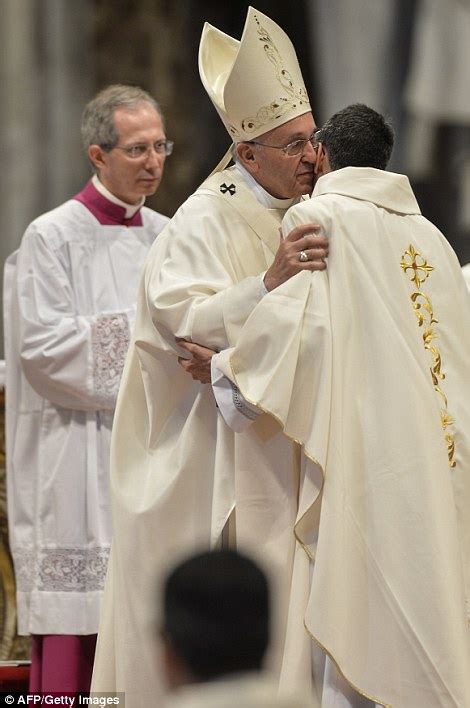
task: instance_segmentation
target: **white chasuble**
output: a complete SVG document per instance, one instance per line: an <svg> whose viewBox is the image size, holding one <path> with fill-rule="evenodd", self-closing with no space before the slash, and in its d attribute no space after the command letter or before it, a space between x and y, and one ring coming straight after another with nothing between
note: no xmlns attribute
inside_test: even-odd
<svg viewBox="0 0 470 708"><path fill-rule="evenodd" d="M128 707L157 704L163 692L156 671L154 638L151 629L151 611L156 605L156 583L175 562L199 548L216 545L233 511L236 546L253 552L274 579L278 592L276 655L271 660L280 672L295 545L293 527L298 510L298 464L296 447L282 435L279 425L266 416L239 437L227 427L215 404L211 387L194 382L178 363L177 357L185 354L174 341L179 336L218 350L233 346L248 316L262 297L261 274L269 267L277 250L282 212L265 208L256 200L237 168L231 168L211 177L184 203L151 250L140 289L136 323L119 394L113 433L111 463L114 535L92 686L93 691L125 691ZM304 674L310 681L310 667L306 661Z"/></svg>
<svg viewBox="0 0 470 708"><path fill-rule="evenodd" d="M303 459L298 515L295 528L299 549L315 560L312 581L304 612L306 630L334 661L350 685L378 704L398 708L462 708L470 705L469 601L470 535L470 301L457 258L442 234L421 215L406 177L365 168L344 168L319 179L312 199L291 209L283 222L286 230L306 221L318 222L331 237L327 271L299 274L264 297L241 331L236 348L220 354L218 365L239 387L246 399L280 422L287 437L300 441Z"/></svg>

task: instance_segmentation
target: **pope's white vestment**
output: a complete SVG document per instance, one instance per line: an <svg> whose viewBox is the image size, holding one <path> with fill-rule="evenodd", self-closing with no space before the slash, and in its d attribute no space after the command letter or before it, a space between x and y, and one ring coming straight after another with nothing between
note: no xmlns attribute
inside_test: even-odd
<svg viewBox="0 0 470 708"><path fill-rule="evenodd" d="M277 423L266 416L238 437L230 430L219 413L210 387L195 382L180 366L176 357L184 354L175 343L175 337L183 337L219 350L233 346L245 321L263 294L261 275L272 262L279 245L279 224L288 204L272 199L273 210L261 205L236 166L213 176L182 206L152 248L141 285L135 329L123 375L116 412L111 458L114 537L105 592L92 687L94 691L125 691L127 706L159 705L161 690L157 676L151 609L157 605L156 582L181 557L199 548L217 544L232 512L231 535L238 547L253 549L278 583L279 607L273 663L281 668L295 544L293 528L298 509L298 470L296 447L283 436ZM299 647L306 635L301 625L292 659L305 682L310 680L310 660Z"/></svg>
<svg viewBox="0 0 470 708"><path fill-rule="evenodd" d="M467 264L462 267L462 272L466 283L469 290L470 290L470 264Z"/></svg>
<svg viewBox="0 0 470 708"><path fill-rule="evenodd" d="M295 525L298 548L313 560L311 586L304 607L305 629L334 661L351 687L380 705L402 708L459 708L470 705L470 301L458 260L442 234L422 216L406 177L372 169L349 167L320 177L311 200L291 208L283 223L286 232L299 223L317 222L331 238L327 271L299 274L265 296L244 325L235 348L219 353L216 366L234 381L247 401L273 417L282 427L286 436L301 445L299 510ZM293 596L306 586L294 562ZM322 706L332 705L322 695Z"/></svg>
<svg viewBox="0 0 470 708"><path fill-rule="evenodd" d="M78 196L32 222L26 232L19 250L8 260L5 272L5 334L7 369L7 454L10 543L15 565L18 606L18 627L20 634L92 634L98 631L100 603L110 546L112 526L109 499L109 450L114 407L135 313L135 303L140 273L152 242L169 219L144 207L125 224L125 208L107 200L95 187L96 178Z"/></svg>

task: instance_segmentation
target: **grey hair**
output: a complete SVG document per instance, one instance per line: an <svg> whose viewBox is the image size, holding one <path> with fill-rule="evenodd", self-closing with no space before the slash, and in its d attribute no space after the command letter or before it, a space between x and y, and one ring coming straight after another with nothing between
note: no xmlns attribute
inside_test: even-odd
<svg viewBox="0 0 470 708"><path fill-rule="evenodd" d="M83 146L86 152L90 145L96 144L108 151L115 147L119 139L114 122L114 112L121 107L132 109L136 108L143 103L148 103L156 110L164 125L164 117L157 101L148 93L139 87L116 84L107 87L101 91L86 105L82 115L81 126L81 133Z"/></svg>

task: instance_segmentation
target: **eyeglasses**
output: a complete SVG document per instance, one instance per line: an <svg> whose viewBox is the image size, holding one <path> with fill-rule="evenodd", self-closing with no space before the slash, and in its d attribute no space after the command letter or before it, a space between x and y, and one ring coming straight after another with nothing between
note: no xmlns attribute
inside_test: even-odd
<svg viewBox="0 0 470 708"><path fill-rule="evenodd" d="M318 131L315 131L309 138L296 140L284 146L278 146L270 145L255 141L244 141L248 143L275 149L282 150L287 156L296 156L303 153L307 144L310 143L315 150L318 147L317 136Z"/></svg>
<svg viewBox="0 0 470 708"><path fill-rule="evenodd" d="M163 155L168 156L172 154L173 150L174 142L170 140L161 140L149 145L140 144L128 146L122 146L116 145L112 147L102 146L105 149L113 150L114 149L122 150L130 159L135 159L148 158L152 150L159 155Z"/></svg>

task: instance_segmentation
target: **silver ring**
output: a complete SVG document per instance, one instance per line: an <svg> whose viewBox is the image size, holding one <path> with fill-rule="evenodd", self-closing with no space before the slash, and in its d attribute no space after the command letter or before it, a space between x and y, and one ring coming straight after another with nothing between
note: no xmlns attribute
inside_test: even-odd
<svg viewBox="0 0 470 708"><path fill-rule="evenodd" d="M300 262L307 262L309 259L307 253L303 250L299 252L299 254L298 258Z"/></svg>

